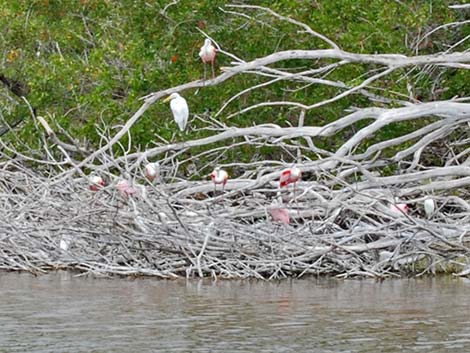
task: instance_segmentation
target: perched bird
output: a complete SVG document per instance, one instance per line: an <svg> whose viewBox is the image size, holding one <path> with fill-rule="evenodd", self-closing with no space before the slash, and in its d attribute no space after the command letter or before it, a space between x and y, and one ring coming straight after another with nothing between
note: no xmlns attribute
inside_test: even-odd
<svg viewBox="0 0 470 353"><path fill-rule="evenodd" d="M122 196L126 198L135 194L136 194L137 190L134 186L133 186L126 180L120 180L116 185L116 187Z"/></svg>
<svg viewBox="0 0 470 353"><path fill-rule="evenodd" d="M189 113L189 109L186 100L177 93L173 93L165 99L164 102L170 101L170 105L175 121L178 125L180 130L184 131L187 124Z"/></svg>
<svg viewBox="0 0 470 353"><path fill-rule="evenodd" d="M66 251L69 249L71 241L69 237L65 236L62 236L59 243L59 246L61 250Z"/></svg>
<svg viewBox="0 0 470 353"><path fill-rule="evenodd" d="M431 218L435 210L435 202L431 197L430 199L429 197L424 200L424 208L427 218Z"/></svg>
<svg viewBox="0 0 470 353"><path fill-rule="evenodd" d="M92 191L97 191L106 185L105 184L104 180L99 176L97 175L92 175L89 177L91 184L89 185L89 189Z"/></svg>
<svg viewBox="0 0 470 353"><path fill-rule="evenodd" d="M295 166L291 167L293 168L288 168L284 169L281 173L280 180L280 186L281 188L286 186L291 183L294 183L294 186L301 178L301 170Z"/></svg>
<svg viewBox="0 0 470 353"><path fill-rule="evenodd" d="M382 262L387 262L391 261L394 254L394 252L383 250L381 252L380 250L378 254L379 256L379 261Z"/></svg>
<svg viewBox="0 0 470 353"><path fill-rule="evenodd" d="M288 224L290 223L290 219L288 210L284 208L271 208L269 211L274 222L279 222L284 224Z"/></svg>
<svg viewBox="0 0 470 353"><path fill-rule="evenodd" d="M159 174L159 170L160 164L157 162L153 163L149 163L145 165L145 175L147 179L151 182L152 182L157 178Z"/></svg>
<svg viewBox="0 0 470 353"><path fill-rule="evenodd" d="M407 204L403 203L397 203L395 204L391 204L390 206L390 210L394 213L398 215L408 214L409 208L409 207Z"/></svg>
<svg viewBox="0 0 470 353"><path fill-rule="evenodd" d="M212 76L214 79L215 75L214 64L217 51L217 50L212 44L210 39L205 39L204 45L200 48L199 56L204 64L204 81L206 78L206 64L210 62L211 64L212 72Z"/></svg>
<svg viewBox="0 0 470 353"><path fill-rule="evenodd" d="M212 173L210 175L211 179L214 184L214 194L216 191L216 185L218 184L222 184L222 190L223 192L229 176L227 172L224 170L220 169L220 167L216 167Z"/></svg>

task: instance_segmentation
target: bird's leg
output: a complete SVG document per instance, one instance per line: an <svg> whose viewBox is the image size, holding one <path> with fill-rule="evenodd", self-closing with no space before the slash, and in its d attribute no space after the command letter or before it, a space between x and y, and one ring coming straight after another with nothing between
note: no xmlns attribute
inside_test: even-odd
<svg viewBox="0 0 470 353"><path fill-rule="evenodd" d="M299 213L299 208L296 195L297 182L295 183L294 184L294 201L297 209L297 213Z"/></svg>
<svg viewBox="0 0 470 353"><path fill-rule="evenodd" d="M214 198L216 195L216 183L214 183Z"/></svg>
<svg viewBox="0 0 470 353"><path fill-rule="evenodd" d="M207 69L206 65L207 66L206 62L204 62L204 74L203 81L203 85L205 85L206 77L207 73Z"/></svg>
<svg viewBox="0 0 470 353"><path fill-rule="evenodd" d="M212 75L212 79L216 78L215 77L215 71L214 64L214 60L212 60L211 63Z"/></svg>

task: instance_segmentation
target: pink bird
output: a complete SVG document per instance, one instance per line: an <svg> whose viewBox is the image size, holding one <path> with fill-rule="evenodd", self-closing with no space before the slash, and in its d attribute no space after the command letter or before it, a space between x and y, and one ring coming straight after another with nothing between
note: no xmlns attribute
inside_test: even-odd
<svg viewBox="0 0 470 353"><path fill-rule="evenodd" d="M216 167L212 173L210 175L211 179L214 184L214 194L216 191L216 185L218 184L222 184L222 191L224 191L225 186L228 180L228 173L224 170L223 170L218 167Z"/></svg>
<svg viewBox="0 0 470 353"><path fill-rule="evenodd" d="M136 194L137 190L134 186L130 185L128 181L126 180L120 180L116 185L116 187L122 196L126 198L135 194Z"/></svg>
<svg viewBox="0 0 470 353"><path fill-rule="evenodd" d="M90 183L89 188L91 191L95 191L95 192L99 190L106 185L103 179L99 176L95 175L91 175L89 179L90 179L91 185Z"/></svg>
<svg viewBox="0 0 470 353"><path fill-rule="evenodd" d="M145 165L145 175L147 179L151 182L155 180L158 176L159 172L159 166L160 166L158 162L154 162L156 163L149 163Z"/></svg>
<svg viewBox="0 0 470 353"><path fill-rule="evenodd" d="M400 203L398 204L391 204L390 206L390 210L394 213L398 215L408 214L409 208L410 207L406 204L404 203Z"/></svg>
<svg viewBox="0 0 470 353"><path fill-rule="evenodd" d="M274 222L279 222L284 224L288 224L290 223L290 219L288 210L284 208L273 208L269 210L272 218Z"/></svg>
<svg viewBox="0 0 470 353"><path fill-rule="evenodd" d="M217 51L217 50L212 44L210 39L205 39L204 45L200 48L199 56L204 64L204 81L206 78L206 63L211 63L212 73L213 78L215 77L214 64Z"/></svg>
<svg viewBox="0 0 470 353"><path fill-rule="evenodd" d="M280 180L280 186L281 188L286 186L291 183L297 183L301 178L301 170L294 166L292 168L288 168L284 169L281 173Z"/></svg>

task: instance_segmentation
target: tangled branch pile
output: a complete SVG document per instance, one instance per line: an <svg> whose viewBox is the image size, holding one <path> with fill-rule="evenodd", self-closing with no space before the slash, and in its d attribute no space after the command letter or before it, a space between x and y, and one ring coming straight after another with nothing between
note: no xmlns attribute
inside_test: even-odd
<svg viewBox="0 0 470 353"><path fill-rule="evenodd" d="M308 33L327 42L332 49L283 51L247 63L219 48L219 52L231 56L235 62L214 79L196 81L154 93L146 97L142 106L113 137L106 128L99 131L104 143L92 152L61 130L60 126L50 127L44 118L36 117L42 136L42 150L18 151L2 142L1 165L0 268L38 272L54 269L74 269L98 275L151 275L167 278L186 276L280 278L310 274L324 275L384 277L410 271L415 274L455 270L466 275L470 252L470 105L467 97L421 103L411 96L391 99L374 86L393 72L409 68L415 70L469 70L470 52L450 52L427 56L377 55L348 53L307 26L262 8L251 6L237 6L240 11L262 11L300 26ZM135 146L121 146L122 137L131 137L129 130L151 105L171 93L214 86L242 74L268 79L231 97L213 116L195 114L195 118L209 134L204 138L188 140L186 135L175 137L183 142L156 142L154 147L141 151ZM330 85L342 92L324 101L309 104L287 101L264 101L230 113L230 103L248 92L260 90L278 81L306 85ZM298 115L298 126L282 127L270 123L248 127L227 126L224 122L257 109L290 106ZM318 127L306 119L307 113L351 95L366 97L376 106L351 109L334 122ZM370 75L355 86L328 80L328 73L344 65L371 65ZM259 149L268 147L286 161L269 160L255 153L250 163L225 160L226 151L247 147ZM279 188L280 171L294 162L302 171L302 179L295 187ZM216 190L206 175L216 164L230 170L232 175L224 191ZM373 138L381 130L402 123L417 127L397 136L378 141ZM161 163L160 177L153 183L144 179L144 163L157 160ZM292 70L271 67L282 62L297 59L312 60L312 68ZM271 219L270 210L288 209L291 224L278 224ZM100 174L108 185L96 192L89 190L90 173ZM319 142L341 135L345 140L334 151L319 147ZM138 191L130 196L118 192L116 185L120 179L128 180ZM423 203L429 197L437 206L431 215L424 214ZM411 211L403 213L392 206L398 203L406 203Z"/></svg>

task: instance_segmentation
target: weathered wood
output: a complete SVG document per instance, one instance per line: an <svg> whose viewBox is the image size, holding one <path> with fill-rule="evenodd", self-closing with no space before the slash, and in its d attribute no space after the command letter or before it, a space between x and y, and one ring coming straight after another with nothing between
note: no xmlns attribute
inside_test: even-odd
<svg viewBox="0 0 470 353"><path fill-rule="evenodd" d="M412 97L396 99L382 97L370 86L401 68L452 67L456 70L468 70L470 54L449 52L413 57L391 54L359 54L346 52L330 40L304 24L259 6L240 5L229 7L238 11L262 11L300 27L308 33L325 41L331 49L282 51L247 62L219 49L235 61L216 78L191 82L149 94L140 108L114 136L100 135L104 143L92 153L64 133L54 133L61 127L31 113L41 131L40 150L27 147L19 151L0 139L0 268L40 273L56 269L72 269L96 275L141 275L171 278L183 276L272 279L311 274L322 275L386 277L412 270L417 274L434 271L436 263L450 263L460 275L468 274L470 234L470 110L469 97L422 103ZM153 103L171 93L217 85L239 74L255 75L270 80L242 90L214 109L215 116L195 116L210 133L207 137L167 143L160 137L150 149L143 151L132 145L130 129ZM320 102L312 103L281 101L259 102L231 112L232 103L248 92L262 89L275 82L295 82L333 86L341 92ZM264 160L260 154L245 164L235 160L221 165L234 174L222 191L215 192L208 175L228 150L244 147L272 147L274 153L291 156L286 161ZM231 125L235 117L266 106L298 108L299 124L295 127L283 127L269 123L246 127ZM371 106L363 109L353 108L331 123L319 127L309 119L308 112L354 94L360 94L371 100ZM342 65L373 64L380 68L354 86L318 77ZM286 71L268 66L285 60L334 58L333 63L301 71ZM396 123L413 123L428 118L428 124L393 138L376 141L374 135ZM297 184L280 189L278 179L282 170L295 162L304 176ZM158 179L151 183L144 177L144 163L159 159L161 170ZM318 140L342 136L347 136L336 149L324 150L315 145ZM274 207L289 213L290 224L275 224L269 214ZM107 186L95 191L90 190L90 170L106 180ZM115 186L123 178L135 188L135 193L125 196ZM430 197L436 203L432 215L424 215L423 201ZM129 147L120 146L122 136L129 136ZM404 214L396 204L406 204L410 210ZM116 147L123 151L118 157L114 155ZM364 126L353 130L359 121ZM65 134L67 142L60 140Z"/></svg>

